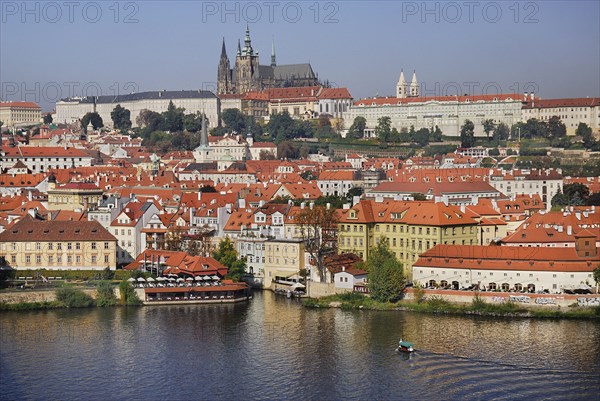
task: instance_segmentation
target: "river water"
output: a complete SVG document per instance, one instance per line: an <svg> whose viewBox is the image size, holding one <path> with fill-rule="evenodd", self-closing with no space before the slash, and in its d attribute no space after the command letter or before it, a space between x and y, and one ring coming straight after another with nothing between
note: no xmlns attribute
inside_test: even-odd
<svg viewBox="0 0 600 401"><path fill-rule="evenodd" d="M0 399L13 400L23 399L100 400L123 399L164 400L179 399L235 400L270 399L321 400L442 400L569 399L600 400L600 322L570 320L506 319L419 314L410 312L321 310L303 308L299 303L267 292L257 292L251 302L233 305L199 305L42 311L38 312L3 312L0 316ZM400 337L415 343L417 351L410 356L396 353L395 347Z"/></svg>

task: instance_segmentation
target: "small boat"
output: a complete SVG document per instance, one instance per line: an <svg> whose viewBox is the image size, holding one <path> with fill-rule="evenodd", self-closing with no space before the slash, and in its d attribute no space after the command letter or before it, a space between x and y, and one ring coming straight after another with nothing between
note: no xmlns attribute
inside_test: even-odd
<svg viewBox="0 0 600 401"><path fill-rule="evenodd" d="M414 344L410 342L407 341L403 341L402 338L399 342L398 346L397 351L402 352L414 352Z"/></svg>

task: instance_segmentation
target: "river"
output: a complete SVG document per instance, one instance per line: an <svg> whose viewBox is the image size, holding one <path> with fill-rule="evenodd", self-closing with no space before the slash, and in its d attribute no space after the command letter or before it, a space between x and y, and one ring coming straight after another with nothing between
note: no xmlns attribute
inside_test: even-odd
<svg viewBox="0 0 600 401"><path fill-rule="evenodd" d="M154 400L189 399L225 400L248 399L335 400L344 399L364 400L547 399L600 399L600 323L590 321L488 318L482 317L443 316L405 312L322 309L305 309L297 301L259 291L251 302L233 305L206 305L162 306L29 312L1 312L0 317L0 399L12 400L29 399L93 400L132 399ZM409 356L396 353L395 347L400 337L415 343L417 351Z"/></svg>

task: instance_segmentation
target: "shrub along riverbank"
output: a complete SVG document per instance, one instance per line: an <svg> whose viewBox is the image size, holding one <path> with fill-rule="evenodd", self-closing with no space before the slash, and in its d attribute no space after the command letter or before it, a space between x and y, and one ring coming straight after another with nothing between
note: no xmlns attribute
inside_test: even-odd
<svg viewBox="0 0 600 401"><path fill-rule="evenodd" d="M452 303L440 297L434 296L422 301L399 301L395 303L387 302L388 303L378 302L364 295L356 293L345 293L316 299L312 298L304 300L304 306L311 308L326 308L337 307L345 309L390 310L401 310L426 313L433 313L463 315L498 316L509 317L565 318L588 319L600 319L600 307L580 307L576 306L566 309L555 308L549 309L535 308L526 308L513 302L507 302L500 304L489 303L476 294L470 304L460 304Z"/></svg>
<svg viewBox="0 0 600 401"><path fill-rule="evenodd" d="M116 297L112 283L108 281L100 281L96 288L96 296L94 297L77 287L64 287L58 288L55 292L56 300L54 301L12 303L0 302L0 310L5 311L24 311L63 308L72 308L105 307L123 305L140 305L141 303L132 286L126 280L119 283L120 300Z"/></svg>

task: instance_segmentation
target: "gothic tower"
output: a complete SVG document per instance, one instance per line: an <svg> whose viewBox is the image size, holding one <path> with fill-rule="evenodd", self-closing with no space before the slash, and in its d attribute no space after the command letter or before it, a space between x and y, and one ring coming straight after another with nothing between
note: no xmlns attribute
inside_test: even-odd
<svg viewBox="0 0 600 401"><path fill-rule="evenodd" d="M224 38L223 37L222 49L218 68L217 91L218 94L231 93L233 92L232 73L229 60L227 56Z"/></svg>
<svg viewBox="0 0 600 401"><path fill-rule="evenodd" d="M400 75L396 88L396 97L399 98L406 98L408 94L408 86L403 73L402 69Z"/></svg>
<svg viewBox="0 0 600 401"><path fill-rule="evenodd" d="M260 83L258 77L258 73L259 59L258 52L254 52L251 43L249 28L247 26L244 43L244 47L240 50L238 43L238 54L236 58L236 64L235 68L236 78L236 93L245 93L254 90L260 90Z"/></svg>
<svg viewBox="0 0 600 401"><path fill-rule="evenodd" d="M276 57L275 53L274 38L272 40L272 44L271 61L271 67L275 67L276 65Z"/></svg>

